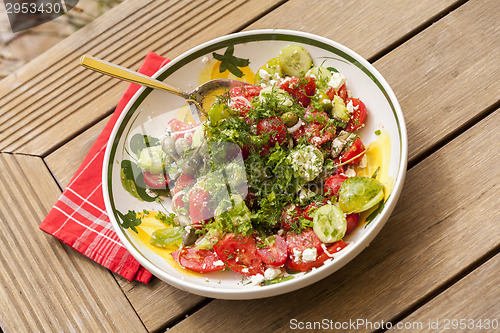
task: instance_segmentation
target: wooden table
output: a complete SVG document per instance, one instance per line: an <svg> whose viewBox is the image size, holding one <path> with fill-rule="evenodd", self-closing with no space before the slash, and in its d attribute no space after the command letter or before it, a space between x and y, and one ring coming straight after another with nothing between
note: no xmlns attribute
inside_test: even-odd
<svg viewBox="0 0 500 333"><path fill-rule="evenodd" d="M346 330L367 331L385 330L381 323L391 322L395 331L427 331L466 324L464 331L485 331L486 323L499 325L500 283L500 164L499 160L500 124L500 7L495 0L411 0L345 1L260 0L182 1L127 0L0 82L0 329L6 332L63 331L109 331L132 332L172 330L176 332L265 332L286 331L320 322L327 328L342 327ZM83 69L78 64L79 56L88 53L136 69L148 50L172 58L200 43L228 33L261 28L285 28L315 33L346 45L371 61L392 86L402 106L409 134L409 159L407 179L397 207L382 231L367 249L341 270L316 284L288 294L261 300L231 301L207 299L178 290L154 278L150 284L131 283L101 267L40 231L38 227L75 171L112 112L127 84Z"/></svg>

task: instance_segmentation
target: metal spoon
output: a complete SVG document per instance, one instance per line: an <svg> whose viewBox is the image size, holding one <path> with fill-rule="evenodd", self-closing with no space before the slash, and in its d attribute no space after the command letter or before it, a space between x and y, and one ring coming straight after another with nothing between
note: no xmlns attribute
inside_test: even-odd
<svg viewBox="0 0 500 333"><path fill-rule="evenodd" d="M175 94L185 99L189 106L189 108L195 122L200 122L202 115L206 116L208 108L211 106L207 104L209 96L221 88L230 89L237 86L251 85L242 81L227 79L218 79L209 81L199 86L190 93L183 92L173 88L160 81L129 69L88 55L83 55L79 61L82 66L103 74L130 82L136 83L141 85Z"/></svg>

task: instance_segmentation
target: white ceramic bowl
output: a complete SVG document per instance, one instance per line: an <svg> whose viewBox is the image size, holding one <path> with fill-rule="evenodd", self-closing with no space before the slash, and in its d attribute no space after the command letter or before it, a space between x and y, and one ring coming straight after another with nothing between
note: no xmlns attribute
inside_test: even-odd
<svg viewBox="0 0 500 333"><path fill-rule="evenodd" d="M220 75L212 71L213 53L223 54L229 46L234 46L234 56L250 60L249 67L254 73L267 61L277 56L282 48L290 44L301 44L311 53L315 64L335 68L345 76L348 88L352 91L352 95L359 98L366 104L369 114L365 126L360 133L364 142L369 143L377 139L377 130L384 129L390 137L390 156L385 166L388 176L394 181L392 191L383 209L367 227L358 227L346 240L351 244L337 255L334 260L317 269L287 281L267 286L251 286L242 284L241 275L231 272L210 273L202 277L185 274L176 269L132 236L130 229L125 230L120 225L117 211L124 213L130 210L163 210L158 202L147 203L136 199L123 189L120 179L120 164L123 159L129 159L127 144L134 133L150 134L160 137L164 134L166 122L175 116L184 101L177 96L143 87L133 97L123 111L110 137L105 155L103 173L103 191L107 211L114 228L124 245L143 266L160 279L178 288L203 296L226 299L247 299L267 297L292 291L313 283L333 273L358 255L374 238L382 228L396 204L404 182L407 159L407 134L402 112L394 93L379 72L363 58L346 47L328 39L302 32L282 30L259 30L233 34L215 39L189 50L160 69L154 76L184 91L190 91L201 82Z"/></svg>

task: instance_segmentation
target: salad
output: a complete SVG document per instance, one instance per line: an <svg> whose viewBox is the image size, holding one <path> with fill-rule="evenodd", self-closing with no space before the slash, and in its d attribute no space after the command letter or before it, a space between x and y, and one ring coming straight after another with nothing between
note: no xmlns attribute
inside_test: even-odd
<svg viewBox="0 0 500 333"><path fill-rule="evenodd" d="M216 101L207 112L206 121L196 124L173 119L167 123L165 137L157 138L138 134L132 137L130 145L137 162L122 160L122 185L131 194L144 201L170 202L172 210L119 214L123 227L136 231L146 218L162 222L149 236L151 246L170 250L172 258L183 268L200 273L230 270L249 277L253 284L265 285L290 279L295 272L307 272L323 265L348 245L343 239L360 224L360 213L384 204L384 186L377 179L377 172L370 177L357 175L355 169L367 167L366 148L358 133L367 118L366 106L361 100L351 95L345 78L334 68L315 65L309 52L300 45L289 45L256 72L254 85L242 84L217 97Z"/></svg>

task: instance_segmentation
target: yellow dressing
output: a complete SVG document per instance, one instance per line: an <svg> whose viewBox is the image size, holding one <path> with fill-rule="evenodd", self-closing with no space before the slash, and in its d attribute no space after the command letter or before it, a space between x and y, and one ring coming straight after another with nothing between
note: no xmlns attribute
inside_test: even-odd
<svg viewBox="0 0 500 333"><path fill-rule="evenodd" d="M380 134L377 139L377 140L369 144L366 154L367 162L367 166L364 168L355 167L356 174L359 176L365 176L370 177L375 173L378 168L380 168L377 175L376 179L382 183L384 187L384 200L387 200L393 189L394 181L392 177L388 177L391 154L391 141L389 133L385 130L380 130ZM378 206L378 205L360 214L360 224L362 224L366 219Z"/></svg>
<svg viewBox="0 0 500 333"><path fill-rule="evenodd" d="M202 278L205 275L183 268L172 258L171 253L178 249L178 246L173 246L165 248L161 248L151 245L150 242L151 235L155 230L167 227L156 218L156 212L151 211L147 214L141 213L137 213L137 217L142 219L141 226L136 226L138 233L132 232L129 233L134 240L143 247L152 251L166 260L168 264L183 274L190 276Z"/></svg>

